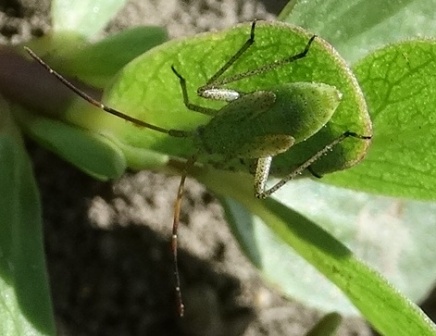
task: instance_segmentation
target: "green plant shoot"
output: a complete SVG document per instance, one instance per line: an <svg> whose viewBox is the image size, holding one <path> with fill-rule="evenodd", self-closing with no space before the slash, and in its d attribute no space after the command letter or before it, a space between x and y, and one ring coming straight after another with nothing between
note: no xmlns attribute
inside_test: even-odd
<svg viewBox="0 0 436 336"><path fill-rule="evenodd" d="M319 82L279 82L271 87L265 87L247 92L229 88L227 84L272 71L276 69L310 56L311 46L317 38L313 34L301 48L300 52L247 71L225 76L224 75L247 51L256 41L256 20L251 25L249 37L243 44L197 91L198 96L206 99L223 101L227 104L219 108L206 107L190 101L186 79L181 73L183 67L172 64L171 68L174 78L178 79L185 107L189 110L209 116L209 121L191 130L165 128L131 116L98 101L80 90L51 68L28 48L29 54L68 87L91 104L134 125L176 138L189 139L193 143L195 150L187 161L179 184L173 217L172 246L174 261L174 271L179 313L183 317L184 310L179 275L177 257L178 225L185 180L189 171L197 161L223 169L244 170L254 175L254 193L257 198L267 198L290 180L299 176L307 170L319 178L318 167L321 173L328 172L332 168L313 165L347 138L355 138L354 141L371 140L371 134L360 134L352 129L343 129L339 135L327 140L313 152L308 154L299 162L289 155L295 145L302 143L316 135L332 118L341 103L342 94L335 86ZM341 168L354 164L363 157L362 153L350 163L337 155L339 161L347 162ZM282 178L272 186L266 186L270 175L278 176ZM273 164L275 156L282 154L282 158L277 164Z"/></svg>

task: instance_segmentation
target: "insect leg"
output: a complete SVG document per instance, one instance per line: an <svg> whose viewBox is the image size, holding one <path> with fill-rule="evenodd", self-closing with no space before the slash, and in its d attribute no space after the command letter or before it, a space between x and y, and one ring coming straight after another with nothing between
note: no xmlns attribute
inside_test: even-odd
<svg viewBox="0 0 436 336"><path fill-rule="evenodd" d="M307 166L307 170L311 173L313 177L320 179L322 178L322 175L319 174L315 172L311 166L309 166L308 168Z"/></svg>
<svg viewBox="0 0 436 336"><path fill-rule="evenodd" d="M272 156L270 156L263 158L259 158L257 161L255 173L254 178L254 183L255 193L257 198L262 198L262 193L265 191L271 165L272 161Z"/></svg>
<svg viewBox="0 0 436 336"><path fill-rule="evenodd" d="M293 62L297 60L305 57L309 51L312 44L316 37L314 34L309 40L306 45L303 51L297 54L295 54L262 66L258 68L242 73L237 74L229 77L226 77L220 80L217 80L213 83L214 87L219 87L232 82L238 81L245 78L261 74L272 70L276 68Z"/></svg>
<svg viewBox="0 0 436 336"><path fill-rule="evenodd" d="M184 307L181 287L180 280L180 276L178 264L178 229L180 217L181 205L184 192L184 184L189 170L194 164L197 158L195 154L186 162L182 176L179 185L177 195L174 206L173 224L172 229L171 249L173 254L174 272L175 285L176 297L178 309L178 313L181 318L184 314Z"/></svg>
<svg viewBox="0 0 436 336"><path fill-rule="evenodd" d="M315 162L330 151L337 145L347 138L351 137L363 140L368 140L372 138L371 136L360 135L354 132L346 131L341 135L328 144L323 148L286 176L269 189L265 190L266 181L268 174L265 175L259 174L266 180L262 182L255 182L255 194L257 198L263 199L268 197L272 194L279 189L289 181L300 175L303 171L311 166ZM257 167L256 172L262 169ZM257 176L255 174L255 179Z"/></svg>
<svg viewBox="0 0 436 336"><path fill-rule="evenodd" d="M201 97L201 93L208 89L218 86L215 83L219 77L233 65L250 46L254 43L255 39L255 34L256 20L253 20L251 27L250 36L237 52L210 78L205 85L199 88L197 92Z"/></svg>
<svg viewBox="0 0 436 336"><path fill-rule="evenodd" d="M175 68L172 64L171 68L175 75L178 77L180 84L182 92L184 104L187 108L193 111L201 113L207 115L211 116L215 116L217 114L217 110L215 109L205 107L194 104L191 103L188 96L186 84L186 80Z"/></svg>
<svg viewBox="0 0 436 336"><path fill-rule="evenodd" d="M208 80L206 84L202 86L197 89L197 95L207 99L217 100L229 102L233 101L239 98L244 93L231 89L224 88L217 79L235 63L250 46L254 43L255 39L255 34L256 20L254 20L251 26L250 37L246 41L226 63Z"/></svg>

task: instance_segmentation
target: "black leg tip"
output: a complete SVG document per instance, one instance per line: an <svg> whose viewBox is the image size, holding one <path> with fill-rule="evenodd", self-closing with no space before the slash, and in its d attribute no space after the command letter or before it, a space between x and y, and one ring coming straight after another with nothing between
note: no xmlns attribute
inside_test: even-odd
<svg viewBox="0 0 436 336"><path fill-rule="evenodd" d="M184 79L182 75L177 71L174 65L171 65L171 69L173 72L180 80L184 81Z"/></svg>
<svg viewBox="0 0 436 336"><path fill-rule="evenodd" d="M347 130L344 134L345 137L352 137L364 140L368 140L372 139L372 135L369 136L365 135L361 135L354 132L348 131Z"/></svg>
<svg viewBox="0 0 436 336"><path fill-rule="evenodd" d="M312 175L313 176L316 178L321 179L323 176L315 172L311 166L310 165L307 169Z"/></svg>

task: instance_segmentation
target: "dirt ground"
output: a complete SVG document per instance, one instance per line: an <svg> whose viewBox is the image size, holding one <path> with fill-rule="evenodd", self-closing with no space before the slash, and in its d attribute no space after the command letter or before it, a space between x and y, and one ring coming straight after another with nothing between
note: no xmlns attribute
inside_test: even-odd
<svg viewBox="0 0 436 336"><path fill-rule="evenodd" d="M179 178L163 176L150 172L128 173L115 183L104 183L96 181L34 144L28 143L42 195L46 252L57 326L60 335L199 335L210 336L239 335L302 335L321 314L285 298L263 281L240 251L226 224L219 203L203 187L194 181L189 181L182 214L180 264L185 303L188 307L186 318L180 319L176 316L172 267L172 258L169 245L173 203ZM167 27L171 36L176 37L213 29L228 27L238 22L261 18L273 19L287 1L189 0L137 0L131 1L113 21L108 29L111 33L131 25L153 24ZM16 42L49 31L49 22L47 18L48 2L27 0L1 0L0 5L0 26L3 43ZM372 335L370 328L358 318L344 321L339 335ZM430 300L426 305L431 310L433 305Z"/></svg>

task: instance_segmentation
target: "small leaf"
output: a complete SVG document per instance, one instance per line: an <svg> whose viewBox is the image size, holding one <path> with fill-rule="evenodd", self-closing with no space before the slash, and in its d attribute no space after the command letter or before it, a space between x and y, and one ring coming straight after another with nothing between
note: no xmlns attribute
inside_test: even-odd
<svg viewBox="0 0 436 336"><path fill-rule="evenodd" d="M111 179L119 177L124 173L127 167L125 157L120 148L99 134L92 133L83 129L54 119L37 116L22 109L17 106L14 109L14 116L19 120L21 128L30 136L47 148L66 160L75 165L83 171L98 179L103 180Z"/></svg>
<svg viewBox="0 0 436 336"><path fill-rule="evenodd" d="M32 172L31 164L20 141L17 141L16 131L9 132L0 127L0 189L2 193L0 199L0 335L55 335L55 330L49 292L43 247L41 213L39 197ZM2 102L0 108L0 126L4 126L8 123L10 131L13 127L6 104Z"/></svg>
<svg viewBox="0 0 436 336"><path fill-rule="evenodd" d="M310 331L305 334L305 336L335 336L342 320L341 314L336 313L329 313L322 317L320 321L318 321L316 325L312 327Z"/></svg>

